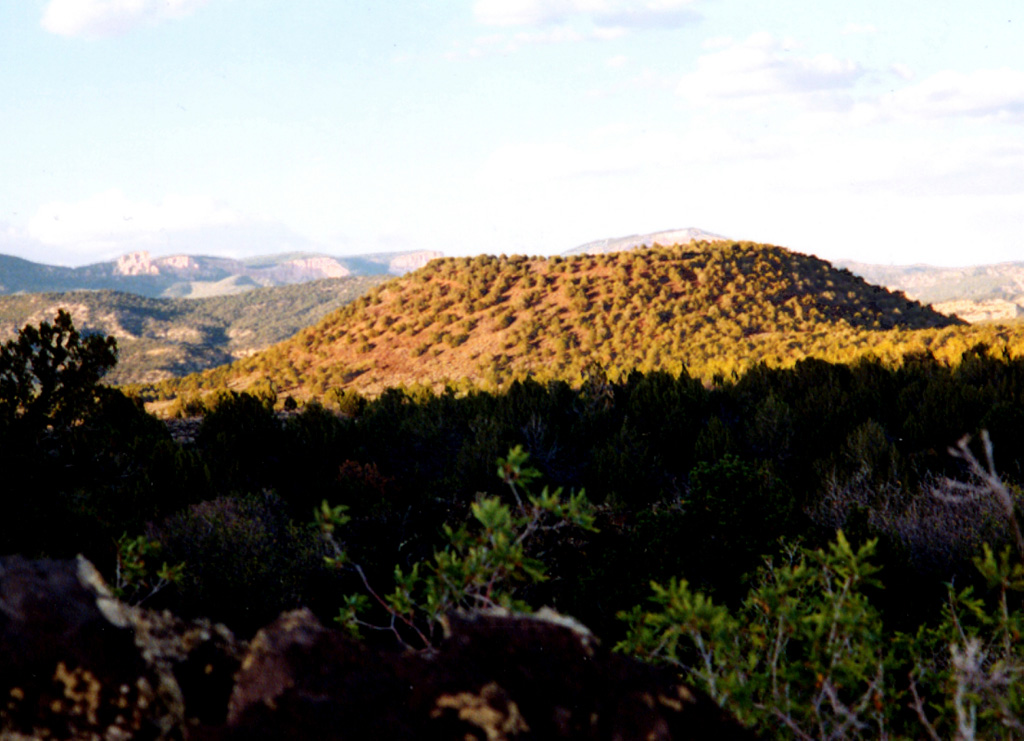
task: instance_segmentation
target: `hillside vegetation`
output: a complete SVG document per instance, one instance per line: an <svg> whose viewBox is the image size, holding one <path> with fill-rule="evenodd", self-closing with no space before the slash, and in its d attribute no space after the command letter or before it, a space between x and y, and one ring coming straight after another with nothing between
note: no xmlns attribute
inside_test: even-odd
<svg viewBox="0 0 1024 741"><path fill-rule="evenodd" d="M0 348L0 460L11 496L0 498L0 547L4 552L59 558L82 554L99 567L124 598L185 617L206 616L246 635L300 604L377 646L431 651L450 609L507 606L526 611L545 604L584 623L617 651L664 665L767 738L1005 738L1024 723L1024 539L1019 530L1024 460L1024 358L1012 333L998 346L975 345L949 363L923 352L893 364L876 357L841 365L807 357L784 369L758 364L747 372L709 382L686 373L635 372L611 381L591 367L584 383L514 381L497 393L392 388L371 399L351 397L343 415L314 402L280 415L274 394L219 393L206 401L203 420L164 424L145 413L140 400L97 382L115 361L112 338L79 335L63 311L52 325L29 326ZM951 333L942 350L978 336L972 328L874 330L849 324L852 301L812 326L886 336ZM901 303L899 316L932 322L930 313ZM381 289L353 317L386 302ZM883 293L877 302L903 301Z"/></svg>
<svg viewBox="0 0 1024 741"><path fill-rule="evenodd" d="M144 390L149 398L166 398L221 388L242 389L269 381L277 391L300 398L318 397L338 387L375 395L389 387L420 384L438 388L468 380L483 388L498 388L516 378L581 380L583 372L598 367L612 379L634 370L679 372L683 368L705 380L741 372L760 362L784 368L807 356L843 363L870 354L895 363L907 352L930 352L952 361L981 340L996 346L1021 344L1020 332L996 327L965 329L962 323L861 279L822 260L774 246L746 243L702 243L611 254L545 258L483 256L438 260L417 271L383 285L287 341L232 365Z"/></svg>
<svg viewBox="0 0 1024 741"><path fill-rule="evenodd" d="M865 360L848 366L804 359L789 369L760 368L707 386L686 374L632 373L621 383L514 382L502 394L387 391L346 416L314 403L291 415L278 415L267 397L223 393L189 439L179 442L128 397L95 381L114 359L102 337L79 338L64 313L53 326L30 327L0 350L0 455L11 491L33 493L0 500L0 543L6 551L58 557L81 553L105 570L124 598L146 600L151 608L224 622L245 636L300 604L376 646L433 651L452 609L509 606L524 612L545 604L584 623L619 651L665 665L767 738L1003 738L1024 719L1024 612L1021 607L1024 544L1009 513L1024 470L1024 361L973 348L953 367L922 357L896 368ZM979 447L961 436L981 430ZM993 468L992 440L1005 480Z"/></svg>
<svg viewBox="0 0 1024 741"><path fill-rule="evenodd" d="M285 339L388 279L384 276L365 276L316 281L300 285L253 289L243 294L201 299L159 299L112 291L79 291L64 293L41 293L0 296L0 342L14 337L23 326L51 319L60 307L70 311L82 333L111 335L119 342L119 364L106 377L112 383L152 382L222 365Z"/></svg>

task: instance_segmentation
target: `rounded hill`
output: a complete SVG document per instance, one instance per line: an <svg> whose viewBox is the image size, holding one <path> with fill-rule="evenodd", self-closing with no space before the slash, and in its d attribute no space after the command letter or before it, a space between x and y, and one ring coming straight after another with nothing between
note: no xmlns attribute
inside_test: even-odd
<svg viewBox="0 0 1024 741"><path fill-rule="evenodd" d="M616 253L565 257L486 256L438 259L419 270L386 283L282 343L225 367L163 384L151 391L163 398L219 388L244 389L257 382L269 383L280 392L307 399L341 387L373 394L393 386L423 384L437 387L466 380L491 388L518 377L577 380L585 369L599 367L612 376L635 369L677 372L684 366L702 376L738 371L760 361L783 365L835 347L867 352L874 341L866 336L947 327L961 323L813 257L775 246L749 243L700 243Z"/></svg>

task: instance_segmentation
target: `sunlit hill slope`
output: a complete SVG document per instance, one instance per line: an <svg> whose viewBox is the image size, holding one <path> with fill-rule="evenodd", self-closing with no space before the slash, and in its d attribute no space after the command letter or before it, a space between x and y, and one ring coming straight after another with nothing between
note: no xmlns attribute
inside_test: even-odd
<svg viewBox="0 0 1024 741"><path fill-rule="evenodd" d="M896 360L905 352L930 350L940 355L957 355L978 341L1017 342L1007 329L992 327L976 336L959 322L817 259L774 246L746 243L703 243L609 254L545 258L479 256L434 260L422 269L386 283L289 340L229 366L141 390L151 398L165 398L221 388L245 389L256 383L299 398L317 397L339 387L374 394L390 386L420 384L436 387L465 380L491 389L516 378L579 380L582 370L599 366L612 376L635 369L679 372L683 367L705 378L739 372L760 361L787 366L808 355L845 362L868 353Z"/></svg>

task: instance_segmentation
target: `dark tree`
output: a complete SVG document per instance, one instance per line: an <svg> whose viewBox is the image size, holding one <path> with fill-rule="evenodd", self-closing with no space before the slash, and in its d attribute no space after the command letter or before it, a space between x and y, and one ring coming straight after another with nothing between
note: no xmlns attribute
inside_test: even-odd
<svg viewBox="0 0 1024 741"><path fill-rule="evenodd" d="M69 313L61 308L52 324L43 321L38 327L27 325L20 331L18 337L0 346L0 424L6 434L14 432L25 442L36 440L39 434L49 427L56 429L67 427L81 420L93 410L98 402L98 382L116 363L117 347L115 338L96 335L82 337L74 327Z"/></svg>
<svg viewBox="0 0 1024 741"><path fill-rule="evenodd" d="M93 335L84 337L77 332L67 311L59 310L54 322L24 327L16 338L0 345L0 474L4 478L0 493L0 552L57 553L63 547L73 553L84 549L76 537L81 533L97 533L95 514L85 515L92 505L84 492L95 469L118 447L110 429L95 429L94 420L113 410L111 402L122 395L97 383L116 362L116 341L112 338ZM123 464L111 460L113 470L123 470Z"/></svg>

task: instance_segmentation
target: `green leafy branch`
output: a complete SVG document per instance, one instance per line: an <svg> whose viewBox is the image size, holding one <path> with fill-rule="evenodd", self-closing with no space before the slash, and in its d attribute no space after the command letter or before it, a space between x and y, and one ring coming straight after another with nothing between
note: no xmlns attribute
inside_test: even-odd
<svg viewBox="0 0 1024 741"><path fill-rule="evenodd" d="M794 738L843 738L869 732L885 736L885 715L879 710L883 696L886 659L880 648L881 619L862 592L866 587L877 586L876 569L870 562L877 543L871 540L856 550L840 531L828 550L791 550L784 564L767 563L737 616L690 587L685 580L672 580L666 585L652 583L652 611L637 607L620 615L629 625L629 633L616 649L680 668L686 677L702 686L718 702L731 708L745 723L755 723L766 729L782 724Z"/></svg>
<svg viewBox="0 0 1024 741"><path fill-rule="evenodd" d="M531 607L516 596L519 586L541 582L548 578L545 564L532 547L539 533L571 526L594 531L594 511L583 492L565 495L561 488L552 490L545 486L538 496L530 493L530 486L541 474L528 465L528 455L519 445L498 461L498 475L509 488L516 505L505 504L499 497L480 495L471 506L471 521L455 529L445 524L443 531L447 544L429 559L415 564L407 571L395 566L393 591L383 596L374 591L359 564L351 564L333 536L336 528L347 522L343 507L332 508L325 501L316 515L322 533L334 552L326 561L334 567L350 566L359 574L367 594L346 596L336 620L356 636L363 628L389 631L405 646L409 646L402 631L414 633L421 648L432 646L436 627L443 626L445 616L451 612L500 608L528 612ZM390 616L386 625L373 624L361 617L375 603Z"/></svg>
<svg viewBox="0 0 1024 741"><path fill-rule="evenodd" d="M155 570L150 565L162 550L159 541L149 540L142 536L130 537L124 532L116 542L117 555L113 593L120 599L131 604L140 605L170 585L180 581L185 568L184 562L170 565L165 561Z"/></svg>

